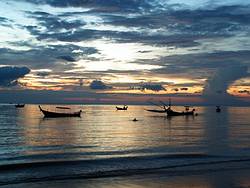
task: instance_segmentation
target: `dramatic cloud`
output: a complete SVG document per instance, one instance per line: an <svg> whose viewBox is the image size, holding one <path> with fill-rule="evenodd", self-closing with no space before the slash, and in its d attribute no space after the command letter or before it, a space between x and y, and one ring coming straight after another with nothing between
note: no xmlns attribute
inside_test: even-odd
<svg viewBox="0 0 250 188"><path fill-rule="evenodd" d="M175 55L164 57L160 60L153 62L163 67L159 69L152 70L155 74L176 76L184 78L200 79L205 78L211 77L211 73L212 74L219 69L222 70L228 67L231 69L231 67L236 67L240 65L248 67L249 65L250 51L246 50L242 51L218 51L211 53L195 53L191 54Z"/></svg>
<svg viewBox="0 0 250 188"><path fill-rule="evenodd" d="M231 96L227 93L227 90L232 83L237 80L244 77L248 76L247 67L245 66L240 65L236 65L234 66L230 66L223 68L218 69L217 71L212 78L208 79L205 86L203 93L203 95L207 102L211 104L229 104L235 102L236 100Z"/></svg>
<svg viewBox="0 0 250 188"><path fill-rule="evenodd" d="M94 80L94 82L93 80L89 86L91 89L98 90L103 90L113 88L111 86L107 86L106 84L99 80Z"/></svg>
<svg viewBox="0 0 250 188"><path fill-rule="evenodd" d="M51 72L37 72L36 75L41 77L45 77L51 74L49 73Z"/></svg>
<svg viewBox="0 0 250 188"><path fill-rule="evenodd" d="M11 20L4 17L0 17L0 25L9 27L11 22L13 22Z"/></svg>
<svg viewBox="0 0 250 188"><path fill-rule="evenodd" d="M230 84L231 84L238 79L245 77L249 74L247 72L247 68L248 67L239 65L237 66L231 66L219 69L214 75L211 79L208 79L204 91L204 95L212 96L217 95L225 95Z"/></svg>
<svg viewBox="0 0 250 188"><path fill-rule="evenodd" d="M202 39L220 37L229 37L241 30L248 30L250 14L245 10L250 10L250 7L246 7L243 13L242 6L237 5L233 6L223 6L208 10L204 9L183 9L177 10L165 7L160 12L158 8L162 6L160 3L150 3L147 1L134 1L128 0L122 1L114 0L109 2L103 1L78 1L74 2L68 1L36 1L36 3L47 3L53 6L63 7L74 6L80 7L89 6L93 8L100 7L115 7L119 9L129 8L131 10L137 11L137 15L131 17L121 13L119 14L99 14L101 10L94 12L74 12L62 14L62 16L54 15L44 12L29 12L28 15L38 21L39 25L26 27L30 32L40 40L55 40L71 42L100 39L104 37L115 40L118 42L138 42L148 44L161 45L165 45L177 47L194 47L199 45L198 39ZM85 22L81 20L71 19L82 14L81 18L87 17L88 13L92 16L94 15L99 20L95 23L91 23L92 27L84 28ZM117 30L114 28L119 26L127 28L138 28L130 30ZM113 26L113 30L106 27L105 29L98 29L99 25L104 25ZM144 8L153 10L147 14L143 13ZM44 27L47 29L42 29Z"/></svg>
<svg viewBox="0 0 250 188"><path fill-rule="evenodd" d="M5 87L17 85L18 81L17 81L18 79L23 77L30 72L30 69L26 67L14 67L7 66L3 67L0 67L0 86L5 86Z"/></svg>
<svg viewBox="0 0 250 188"><path fill-rule="evenodd" d="M147 0L110 0L106 1L100 0L24 0L24 1L36 4L48 4L55 7L76 7L89 8L93 9L97 11L106 12L120 12L129 11L129 12L133 11L137 11L141 9L144 9L150 6Z"/></svg>
<svg viewBox="0 0 250 188"><path fill-rule="evenodd" d="M35 28L39 28L43 27L45 28L45 32L59 32L63 30L69 30L76 29L80 27L85 25L85 23L84 22L80 20L70 21L66 21L58 16L54 15L44 12L27 12L28 16L37 20L40 26Z"/></svg>
<svg viewBox="0 0 250 188"><path fill-rule="evenodd" d="M57 58L70 62L75 62L76 61L73 57L65 55L66 56L60 56Z"/></svg>
<svg viewBox="0 0 250 188"><path fill-rule="evenodd" d="M81 58L86 58L87 60L88 55L97 53L97 49L90 47L82 47L72 44L67 45L55 45L39 46L28 50L24 50L20 51L7 48L0 48L0 63L7 65L15 65L22 62L22 64L31 68L37 69L44 68L52 68L55 70L65 70L70 69L75 65L71 63L78 60Z"/></svg>
<svg viewBox="0 0 250 188"><path fill-rule="evenodd" d="M236 96L242 96L248 87L240 87L242 83L238 82L236 87L231 85L235 80L248 76L247 70L250 65L250 41L249 37L250 31L250 3L242 0L229 0L225 1L213 0L199 0L195 1L179 0L53 0L8 0L0 2L0 10L3 14L0 18L1 35L0 52L0 65L11 66L19 65L31 68L31 72L24 80L26 89L83 90L90 90L94 93L101 93L97 90L111 89L107 92L139 92L128 90L131 86L135 86L135 90L148 91L154 94L169 94L174 93L176 96L183 93L199 95L204 88L203 98L220 101L221 96L229 96L226 91ZM2 85L12 85L16 83L17 78L1 81ZM112 89L100 80L104 80L113 85ZM249 80L245 79L244 86L250 86ZM167 85L167 90L163 87Z"/></svg>

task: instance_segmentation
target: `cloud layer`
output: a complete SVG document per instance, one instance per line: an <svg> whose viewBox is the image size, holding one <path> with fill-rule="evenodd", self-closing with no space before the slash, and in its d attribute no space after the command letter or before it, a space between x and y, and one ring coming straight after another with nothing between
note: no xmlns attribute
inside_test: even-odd
<svg viewBox="0 0 250 188"><path fill-rule="evenodd" d="M13 78L1 78L1 86L8 86L15 85L17 79L26 76L24 81L29 88L36 88L40 85L42 89L72 90L79 89L79 80L83 81L80 88L93 92L100 92L94 90L125 90L133 85L140 86L142 93L145 89L153 91L167 93L173 91L177 93L184 92L191 94L202 94L203 87L205 96L221 93L225 94L235 80L248 77L250 40L250 3L242 0L230 0L226 1L208 0L187 1L183 0L112 0L108 1L98 0L21 0L17 2L12 0L7 0L0 3L0 8L3 13L0 19L0 26L3 34L0 45L0 65L11 66L24 66L31 70L31 74L16 75L16 69L13 73ZM248 90L240 88L235 94L248 94ZM113 87L108 86L104 83L110 83ZM244 84L250 86L250 81ZM141 84L142 83L155 83L153 84ZM171 86L169 90L167 86Z"/></svg>
<svg viewBox="0 0 250 188"><path fill-rule="evenodd" d="M0 86L2 86L6 87L13 86L17 85L18 81L18 79L23 77L30 72L30 69L26 67L17 67L3 66L5 67L0 67Z"/></svg>
<svg viewBox="0 0 250 188"><path fill-rule="evenodd" d="M89 87L92 89L97 90L103 90L113 88L111 86L107 86L106 84L99 80L95 80L91 82Z"/></svg>

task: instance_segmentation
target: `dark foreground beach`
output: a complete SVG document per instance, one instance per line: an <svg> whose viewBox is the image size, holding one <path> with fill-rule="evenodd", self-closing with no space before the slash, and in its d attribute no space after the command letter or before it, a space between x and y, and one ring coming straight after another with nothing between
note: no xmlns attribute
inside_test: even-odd
<svg viewBox="0 0 250 188"><path fill-rule="evenodd" d="M26 183L10 184L2 187L8 188L13 187L21 188L28 187L40 188L44 187L63 188L70 187L74 188L87 187L119 187L123 188L128 187L128 188L151 187L166 187L173 188L171 187L182 188L196 187L203 188L225 188L223 187L232 188L245 188L250 187L250 161L242 162L237 161L233 162L230 162L218 164L201 165L189 167L184 167L171 169L151 170L147 170L143 172L136 172L129 174L124 175L120 174L104 177L95 177L87 178L81 177L75 178L71 178L64 180L48 180L36 182L34 178L34 182Z"/></svg>
<svg viewBox="0 0 250 188"><path fill-rule="evenodd" d="M80 108L84 111L82 118L66 118L44 119L38 109L37 105L27 105L22 109L17 109L10 105L0 105L0 187L33 187L37 188L44 187L134 187L207 187L211 188L224 187L250 187L250 116L249 118L250 108L232 107L223 107L221 113L216 113L214 107L197 107L198 116L168 118L163 114L156 114L145 111L148 106L129 106L128 111L116 111L114 106L70 106L76 109ZM178 110L182 110L182 107L173 107ZM134 123L133 118L137 118L139 120ZM50 109L54 106L43 106Z"/></svg>

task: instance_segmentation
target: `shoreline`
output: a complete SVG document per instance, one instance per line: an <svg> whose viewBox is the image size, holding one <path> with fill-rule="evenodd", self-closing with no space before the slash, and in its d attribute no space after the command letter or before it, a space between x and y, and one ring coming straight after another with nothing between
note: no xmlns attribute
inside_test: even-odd
<svg viewBox="0 0 250 188"><path fill-rule="evenodd" d="M116 187L132 187L130 188L139 187L184 187L210 187L214 188L219 187L250 187L250 161L246 162L235 162L227 163L227 165L221 164L215 164L203 165L197 166L193 168L187 167L179 167L172 169L164 169L148 171L148 172L140 174L122 175L114 175L103 177L88 177L90 178L82 177L68 179L50 180L41 181L25 182L6 184L2 184L3 187L9 188L14 186L18 188L30 187L33 188L51 187L55 188L60 187Z"/></svg>
<svg viewBox="0 0 250 188"><path fill-rule="evenodd" d="M105 181L103 182L109 181L110 184L114 184L114 180L129 182L131 181L137 184L141 184L147 181L157 185L157 179L162 178L163 182L167 183L169 179L177 179L181 177L187 178L199 176L208 177L214 174L218 174L221 176L226 173L232 175L236 173L244 175L247 175L248 179L250 179L250 160L232 160L230 161L220 161L212 163L194 164L178 166L178 165L175 166L162 168L133 170L127 171L100 172L85 174L74 176L75 175L61 176L54 176L42 178L36 178L32 177L23 179L19 177L20 179L9 181L4 182L0 182L0 186L12 187L15 186L33 187L38 187L42 185L45 187L49 187L50 185L55 188L55 184L59 184L63 183L67 188L68 183L77 185L77 188L81 183L91 182L95 181L100 182ZM31 169L24 169L24 171L35 170L40 170L31 167ZM7 174L15 173L10 169L9 169ZM142 180L142 182L137 182L138 178ZM23 171L15 170L19 173ZM250 186L250 180L249 183Z"/></svg>

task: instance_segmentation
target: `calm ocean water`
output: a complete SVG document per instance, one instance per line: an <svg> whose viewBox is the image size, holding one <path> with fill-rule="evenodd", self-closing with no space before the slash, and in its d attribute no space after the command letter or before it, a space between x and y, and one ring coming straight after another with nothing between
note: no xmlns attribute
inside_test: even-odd
<svg viewBox="0 0 250 188"><path fill-rule="evenodd" d="M176 117L168 118L164 115L145 111L145 109L151 109L155 107L145 106L129 106L128 111L116 111L114 105L99 105L69 106L74 109L80 109L84 111L81 118L44 118L36 105L27 105L23 108L17 109L11 105L0 105L0 185L6 185L33 182L37 182L57 180L119 176L130 174L137 174L146 173L152 170L168 169L180 167L192 167L201 165L218 164L230 162L250 161L250 107L223 107L221 113L216 113L214 107L196 107L199 116L189 117ZM52 109L56 106L45 105L42 107ZM182 111L184 107L172 107ZM137 118L137 123L131 120Z"/></svg>

